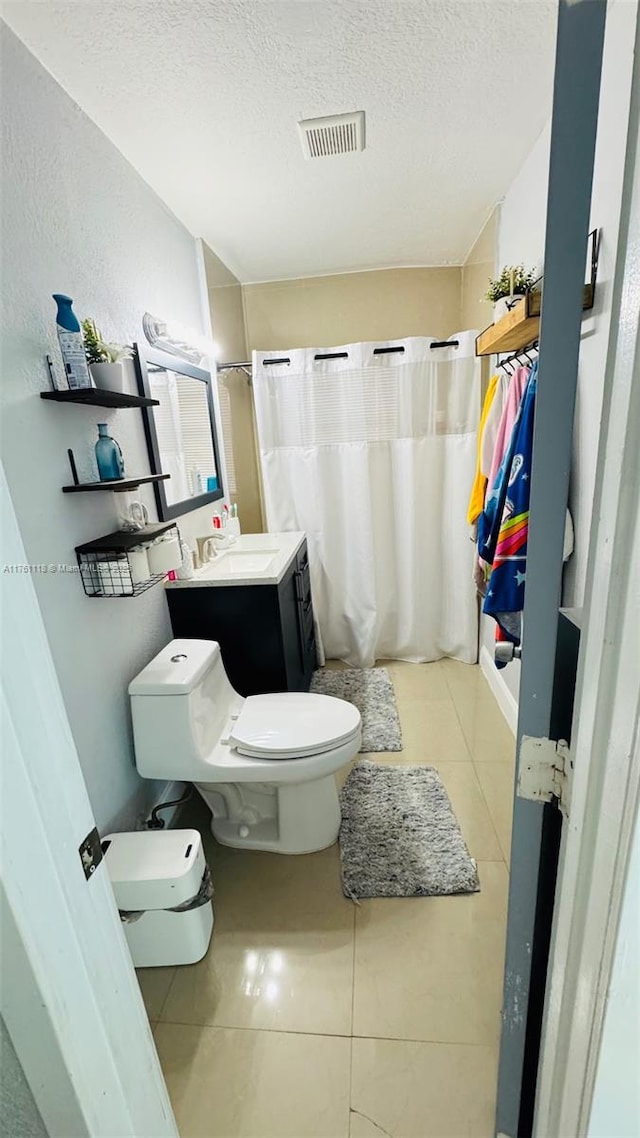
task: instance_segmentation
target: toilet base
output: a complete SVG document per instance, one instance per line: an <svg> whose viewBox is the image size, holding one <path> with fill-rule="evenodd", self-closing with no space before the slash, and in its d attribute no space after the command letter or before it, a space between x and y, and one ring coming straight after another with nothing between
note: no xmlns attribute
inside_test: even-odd
<svg viewBox="0 0 640 1138"><path fill-rule="evenodd" d="M231 847L291 854L311 853L328 847L337 840L341 821L341 812L335 776L331 774L323 778L302 783L274 784L248 784L196 783L196 788L212 811L211 832L218 842Z"/></svg>

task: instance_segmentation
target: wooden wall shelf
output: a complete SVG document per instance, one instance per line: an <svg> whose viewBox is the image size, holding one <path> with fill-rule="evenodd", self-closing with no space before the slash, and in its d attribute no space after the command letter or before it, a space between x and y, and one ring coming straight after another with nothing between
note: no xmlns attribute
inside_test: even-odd
<svg viewBox="0 0 640 1138"><path fill-rule="evenodd" d="M84 388L80 389L40 392L40 398L63 403L71 403L114 408L138 408L159 405L159 401L154 399L141 396L137 396L95 388Z"/></svg>
<svg viewBox="0 0 640 1138"><path fill-rule="evenodd" d="M534 290L524 296L520 302L497 322L483 331L476 339L476 356L484 356L501 353L517 351L531 344L539 335L541 304L541 290ZM583 287L583 311L593 307L594 285L588 284Z"/></svg>
<svg viewBox="0 0 640 1138"><path fill-rule="evenodd" d="M539 336L542 295L541 289L534 289L522 297L521 301L498 321L483 331L476 339L476 357L519 351L533 343ZM596 228L589 233L590 253L590 282L584 285L582 311L593 309L594 304L601 230Z"/></svg>

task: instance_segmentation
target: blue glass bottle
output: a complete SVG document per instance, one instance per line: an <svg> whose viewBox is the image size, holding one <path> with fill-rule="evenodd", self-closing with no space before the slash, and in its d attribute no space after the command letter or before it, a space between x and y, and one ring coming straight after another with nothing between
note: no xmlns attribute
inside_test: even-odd
<svg viewBox="0 0 640 1138"><path fill-rule="evenodd" d="M118 480L124 478L124 462L120 445L107 433L107 423L98 423L99 436L95 446L96 458L100 480Z"/></svg>

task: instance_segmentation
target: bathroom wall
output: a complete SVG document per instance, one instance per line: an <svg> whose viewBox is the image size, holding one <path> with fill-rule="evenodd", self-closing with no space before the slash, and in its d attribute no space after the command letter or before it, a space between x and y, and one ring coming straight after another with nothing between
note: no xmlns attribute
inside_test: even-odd
<svg viewBox="0 0 640 1138"><path fill-rule="evenodd" d="M263 532L263 520L255 436L255 418L251 389L246 374L236 371L220 372L218 383L228 480L227 490L230 497L238 506L240 520L244 532ZM242 291L240 283L218 256L204 244L204 262L212 326L218 360L222 362L244 361L249 358L246 335Z"/></svg>
<svg viewBox="0 0 640 1138"><path fill-rule="evenodd" d="M584 597L606 357L610 327L613 278L616 257L632 71L637 5L626 0L610 0L608 8L593 183L590 228L601 228L601 236L595 306L583 316L572 454L572 467L569 504L575 528L575 550L564 571L563 605L581 607ZM540 136L501 204L498 231L498 266L511 263L543 266L550 135L550 123ZM498 675L513 699L518 695L520 664L516 660ZM483 617L480 638L493 657L494 622ZM589 272L585 265L585 282Z"/></svg>
<svg viewBox="0 0 640 1138"><path fill-rule="evenodd" d="M83 113L5 25L0 25L3 78L3 225L2 453L10 489L30 564L75 566L74 546L117 528L114 494L63 495L60 488L71 481L66 451L70 446L76 454L81 481L96 477L92 451L98 421L106 421L122 446L128 473L149 472L141 412L65 406L40 401L39 392L50 387L43 356L49 351L59 365L51 292L63 291L75 298L78 315L92 315L108 338L131 342L142 338L141 317L146 309L205 332L196 242L90 119ZM87 599L76 573L35 572L34 582L93 809L101 832L113 825L125 828L158 797L164 785L140 780L134 766L127 688L130 679L172 635L163 590L159 586L135 599ZM187 537L210 527L210 508L186 515L180 525ZM153 519L157 517L152 488L139 488Z"/></svg>
<svg viewBox="0 0 640 1138"><path fill-rule="evenodd" d="M469 253L461 271L461 298L460 327L476 329L481 331L491 324L493 315L493 305L483 297L488 287L488 280L495 275L499 208L495 207ZM491 373L491 357L483 357L481 361L482 392L483 396Z"/></svg>
<svg viewBox="0 0 640 1138"><path fill-rule="evenodd" d="M488 286L488 280L495 275L499 211L497 207L491 214L469 253L462 267L461 274L461 303L460 328L475 328L481 331L491 324L493 305L483 298Z"/></svg>
<svg viewBox="0 0 640 1138"><path fill-rule="evenodd" d="M407 336L433 335L444 338L460 328L460 303L462 271L460 267L390 269L243 285L248 347L259 350L335 345L363 341L384 341Z"/></svg>
<svg viewBox="0 0 640 1138"><path fill-rule="evenodd" d="M223 262L207 244L203 242L204 262L212 326L219 361L246 360L247 349L242 296L242 287L239 281Z"/></svg>

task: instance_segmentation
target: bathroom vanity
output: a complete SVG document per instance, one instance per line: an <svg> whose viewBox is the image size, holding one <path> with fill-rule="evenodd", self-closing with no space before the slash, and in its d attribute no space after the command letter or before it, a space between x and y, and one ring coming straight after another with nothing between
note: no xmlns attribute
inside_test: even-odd
<svg viewBox="0 0 640 1138"><path fill-rule="evenodd" d="M174 637L214 640L219 642L226 671L233 686L242 696L279 691L307 691L316 665L316 646L306 537L303 532L244 535L196 572L193 579L167 583L166 592Z"/></svg>

